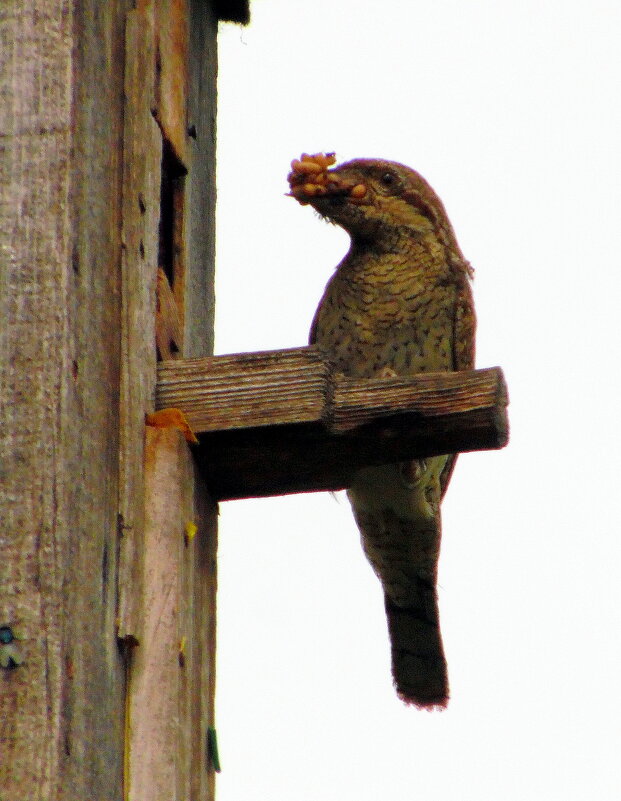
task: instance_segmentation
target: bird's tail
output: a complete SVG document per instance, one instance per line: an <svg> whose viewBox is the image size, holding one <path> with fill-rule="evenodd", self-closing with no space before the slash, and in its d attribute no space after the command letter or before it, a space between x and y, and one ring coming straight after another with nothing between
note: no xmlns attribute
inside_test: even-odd
<svg viewBox="0 0 621 801"><path fill-rule="evenodd" d="M385 603L391 647L392 670L395 687L399 696L404 702L413 704L421 709L445 708L449 698L448 676L438 619L438 606L435 588L427 585L421 580L419 590L420 604L406 607L399 607L385 594Z"/></svg>
<svg viewBox="0 0 621 801"><path fill-rule="evenodd" d="M360 532L364 551L383 586L391 645L393 678L399 696L406 702L424 708L444 708L447 704L449 695L446 663L440 633L436 582L441 535L440 501L441 491L440 477L447 462L446 456L406 463L367 468L359 472L348 493Z"/></svg>

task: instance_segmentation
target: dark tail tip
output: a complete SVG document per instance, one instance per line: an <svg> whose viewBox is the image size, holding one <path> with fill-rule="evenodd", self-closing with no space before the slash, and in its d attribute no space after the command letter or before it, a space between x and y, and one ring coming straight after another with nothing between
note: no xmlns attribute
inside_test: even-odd
<svg viewBox="0 0 621 801"><path fill-rule="evenodd" d="M407 704L412 704L418 708L431 710L446 708L449 698L449 690L447 669L438 622L437 604L433 593L433 610L429 604L429 597L421 607L411 608L399 608L386 597L385 601L391 645L393 679L398 696Z"/></svg>

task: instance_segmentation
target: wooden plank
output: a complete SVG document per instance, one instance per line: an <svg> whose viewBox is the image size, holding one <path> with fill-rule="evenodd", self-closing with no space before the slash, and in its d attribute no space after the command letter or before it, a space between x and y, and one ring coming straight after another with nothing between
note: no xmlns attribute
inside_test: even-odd
<svg viewBox="0 0 621 801"><path fill-rule="evenodd" d="M423 374L410 379L345 379L332 375L329 363L315 347L166 362L158 366L156 408L174 406L184 411L193 430L199 435L198 457L212 493L218 500L320 490L337 490L348 486L355 471L363 466L446 453L503 447L508 439L507 392L500 368L454 373Z"/></svg>
<svg viewBox="0 0 621 801"><path fill-rule="evenodd" d="M209 801L215 797L215 768L208 759L207 746L207 731L209 727L216 728L215 707L216 672L217 582L218 509L197 465L193 462L193 483L184 486L187 493L193 485L194 522L199 530L189 543L186 536L186 563L191 582L186 594L189 605L186 665L185 674L188 678L186 691L188 731L191 735L189 754L189 776L190 790L185 797Z"/></svg>
<svg viewBox="0 0 621 801"><path fill-rule="evenodd" d="M182 350L182 333L177 304L164 270L157 268L157 306L155 324L155 335L158 353L162 359L172 359ZM155 369L152 374L155 376Z"/></svg>
<svg viewBox="0 0 621 801"><path fill-rule="evenodd" d="M154 136L144 116L150 90L149 77L139 72L149 68L151 40L141 46L150 17L155 19L159 76L153 108L169 146L166 155L150 146L148 155L171 172L162 178L161 193L166 210L147 233L167 256L157 271L157 306L153 289L156 262L149 258L137 266L149 271L142 286L127 286L137 297L126 302L144 311L130 315L131 324L145 327L133 336L151 348L146 359L132 366L135 371L154 371L141 379L128 373L129 399L134 414L131 447L134 493L125 506L133 513L134 525L124 533L121 557L119 634L135 644L128 672L128 708L126 748L126 789L130 798L214 798L214 771L207 763L207 727L214 726L217 509L193 463L187 445L175 431L146 430L145 525L140 531L138 502L143 465L135 465L140 450L134 434L144 435L144 414L154 397L143 390L155 374L153 336L164 359L182 354L184 335L178 309L185 329L194 337L194 353L208 353L213 339L213 314L206 314L200 302L213 297L213 253L205 244L213 243L215 186L214 128L216 65L215 39L217 26L209 5L194 9L190 29L194 56L192 67L193 103L205 105L195 119L193 144L200 140L199 159L186 149L187 20L184 0L160 0L154 3L140 2L128 29L128 57L135 66L136 112L150 137ZM130 146L140 162L145 141L139 132ZM196 537L183 537L186 522L198 525ZM200 226L200 232L187 228L186 214ZM174 278L172 290L161 266L165 265ZM211 270L205 270L205 256L210 256ZM133 395L131 380L141 382ZM186 281L186 258L191 263ZM191 189L191 208L185 195ZM189 169L183 178L178 167ZM186 314L183 303L192 301Z"/></svg>
<svg viewBox="0 0 621 801"><path fill-rule="evenodd" d="M156 798L213 798L213 771L208 764L205 746L208 726L214 726L216 547L216 508L195 468L187 443L177 430L147 428L145 455L145 528L143 630L143 639L134 650L130 676L128 715L128 797L135 801L151 801ZM188 533L188 523L197 526L196 534Z"/></svg>
<svg viewBox="0 0 621 801"><path fill-rule="evenodd" d="M71 135L69 126L72 86L62 84L71 62L71 15L63 26L59 3L50 2L38 29L28 3L16 3L12 13L0 15L0 39L3 43L3 113L0 117L0 135L4 151L0 166L0 260L0 328L1 336L0 387L1 409L0 438L1 492L0 625L11 625L23 639L24 665L10 672L2 671L0 697L0 786L5 797L52 798L59 775L65 652L62 634L65 618L62 594L68 567L65 555L70 535L65 482L56 470L69 456L61 443L66 418L57 413L62 394L68 390L71 356L67 341L70 329L66 299L70 268L71 225L68 201L71 170ZM35 83L44 57L47 63L48 97ZM36 131L45 129L55 117L56 125L45 136ZM56 36L46 41L42 30L54 28ZM30 46L27 53L21 44L26 40Z"/></svg>
<svg viewBox="0 0 621 801"><path fill-rule="evenodd" d="M187 473L179 443L179 437L166 430L147 429L145 453L145 521L142 583L144 587L143 603L139 611L143 616L141 641L133 651L128 684L127 756L128 770L126 778L127 797L140 801L144 799L181 797L177 783L177 738L180 732L178 687L179 681L178 647L180 626L177 620L177 607L180 599L184 514L180 496L181 480Z"/></svg>
<svg viewBox="0 0 621 801"><path fill-rule="evenodd" d="M155 102L153 109L156 118L166 140L171 146L177 160L187 168L187 140L188 136L187 111L188 85L188 46L190 29L188 0L136 0L135 5L138 11L151 17L156 35L156 50L157 80L155 86ZM206 13L212 14L211 8L207 8ZM203 4L211 7L211 2Z"/></svg>
<svg viewBox="0 0 621 801"><path fill-rule="evenodd" d="M170 144L177 159L187 167L187 135L188 51L188 13L187 0L157 0L153 5L157 35L157 49L158 79L156 85L156 116L165 138Z"/></svg>
<svg viewBox="0 0 621 801"><path fill-rule="evenodd" d="M175 292L183 291L184 321L183 356L187 358L211 355L213 350L214 308L216 171L215 166L217 80L217 42L218 22L211 3L200 0L189 0L191 20L189 46L188 130L190 134L187 144L188 173L185 178L185 195L183 236L184 272L182 285L175 286Z"/></svg>
<svg viewBox="0 0 621 801"><path fill-rule="evenodd" d="M156 368L156 355L154 339L156 308L156 286L159 228L160 175L162 136L151 112L154 103L155 41L151 15L135 9L127 15L125 55L125 108L124 121L122 295L121 329L120 438L119 522L122 536L120 553L118 634L121 639L141 639L135 605L140 603L142 588L138 579L141 574L144 502L144 414L153 410Z"/></svg>
<svg viewBox="0 0 621 801"><path fill-rule="evenodd" d="M329 390L330 367L316 348L294 349L240 354L163 362L159 364L156 394L156 408L178 407L185 412L195 433L268 425L318 421L322 419Z"/></svg>
<svg viewBox="0 0 621 801"><path fill-rule="evenodd" d="M115 635L118 484L118 441L120 249L123 24L127 3L115 3L14 0L0 12L1 69L0 158L0 467L0 622L15 624L25 661L18 669L0 673L0 796L13 799L93 799L115 801L122 797L123 670Z"/></svg>
<svg viewBox="0 0 621 801"><path fill-rule="evenodd" d="M371 379L361 380L341 379L336 381L330 430L336 433L345 433L403 413L411 414L421 423L433 417L442 417L446 424L451 416L459 426L463 416L475 412L486 416L490 413L498 438L496 447L502 447L507 437L505 411L508 401L506 386L499 367L489 369L449 373L421 374L412 379Z"/></svg>

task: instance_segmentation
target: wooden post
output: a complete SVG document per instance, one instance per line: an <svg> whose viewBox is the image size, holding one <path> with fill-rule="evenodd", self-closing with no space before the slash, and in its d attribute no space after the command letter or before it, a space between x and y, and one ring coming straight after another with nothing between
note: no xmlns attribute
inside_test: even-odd
<svg viewBox="0 0 621 801"><path fill-rule="evenodd" d="M156 43L152 16L136 10L128 13L125 38L125 83L122 251L120 417L120 481L119 490L120 562L118 636L122 639L140 640L142 623L142 550L140 546L144 522L144 416L152 407L155 383L156 347L154 340L159 235L162 140L160 129L154 119Z"/></svg>
<svg viewBox="0 0 621 801"><path fill-rule="evenodd" d="M207 755L207 730L214 726L213 695L215 676L216 509L194 464L186 442L177 430L148 428L146 440L145 480L147 501L143 552L144 619L139 646L134 649L128 694L128 794L132 801L150 801L157 798L213 798L214 772Z"/></svg>
<svg viewBox="0 0 621 801"><path fill-rule="evenodd" d="M0 166L0 624L14 627L25 662L12 670L0 670L0 794L5 798L117 800L122 797L122 757L124 673L116 638L119 456L119 417L121 226L121 144L123 128L123 3L80 2L14 0L0 12L2 55L0 137L4 149Z"/></svg>
<svg viewBox="0 0 621 801"><path fill-rule="evenodd" d="M156 347L161 358L208 354L212 349L215 170L214 153L216 16L208 3L163 0L140 3L128 16L126 29L123 300L122 403L126 426L122 449L119 635L126 644L127 705L125 755L125 792L132 801L163 798L214 798L214 769L207 750L207 730L214 727L215 655L216 509L202 480L195 471L188 445L176 431L144 429L145 414L154 408Z"/></svg>
<svg viewBox="0 0 621 801"><path fill-rule="evenodd" d="M216 36L218 17L242 20L249 8L244 0L80 0L12 0L0 10L0 142L0 631L13 641L0 640L0 796L13 799L120 801L128 791L141 753L125 747L125 735L138 730L142 705L130 694L145 683L138 667L151 651L144 600L158 594L145 570L144 536L153 536L153 507L163 479L174 520L193 517L199 532L187 547L175 526L165 532L178 547L178 621L188 633L181 667L178 637L165 646L175 649L180 722L190 720L199 735L174 739L178 787L188 797L213 798L213 776L207 772L205 727L213 722L213 680L215 511L206 490L192 472L186 444L160 434L153 463L144 471L144 414L154 408L156 281L165 230L167 253L184 252L169 276L181 325L179 356L207 356L212 348L215 145ZM163 220L161 187L166 147L178 159L172 219ZM160 479L150 479L153 464Z"/></svg>

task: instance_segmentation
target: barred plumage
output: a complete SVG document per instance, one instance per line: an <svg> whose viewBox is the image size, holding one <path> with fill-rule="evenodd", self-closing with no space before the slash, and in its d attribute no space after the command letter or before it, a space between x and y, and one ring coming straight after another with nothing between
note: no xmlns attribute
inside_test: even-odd
<svg viewBox="0 0 621 801"><path fill-rule="evenodd" d="M350 377L407 376L422 372L463 370L473 368L475 319L470 286L471 269L461 253L442 203L420 174L398 163L361 158L328 170L323 161L320 176L308 166L316 157L304 155L289 177L294 197L345 229L351 237L351 247L328 284L313 321L310 339L329 354L339 372ZM383 585L391 646L393 677L398 694L404 701L424 708L445 707L449 696L446 665L439 626L436 583L441 534L440 502L455 462L454 454L405 463L366 468L358 473L348 493L366 555Z"/></svg>

